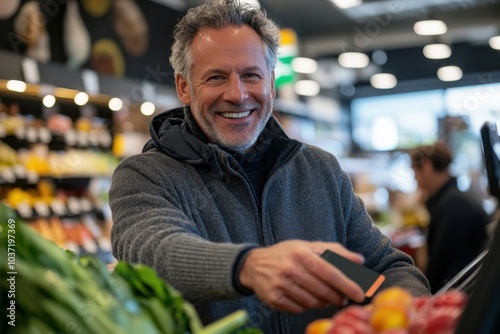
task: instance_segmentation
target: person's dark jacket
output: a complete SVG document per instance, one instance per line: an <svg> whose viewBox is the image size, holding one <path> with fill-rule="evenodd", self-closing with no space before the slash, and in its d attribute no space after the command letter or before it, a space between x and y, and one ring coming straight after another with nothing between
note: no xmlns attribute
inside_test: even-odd
<svg viewBox="0 0 500 334"><path fill-rule="evenodd" d="M486 225L490 222L490 218L481 205L470 193L463 192L458 189L456 178L451 178L435 195L427 200L426 205L430 215L427 240L428 250L428 263L425 273L429 281L432 293L436 292L478 256L485 247L487 242L487 234Z"/></svg>
<svg viewBox="0 0 500 334"><path fill-rule="evenodd" d="M332 316L336 309L313 310L296 315L270 309L253 294L243 294L236 287L234 276L235 267L241 260L240 255L250 247L271 245L281 241L293 239L339 242L352 251L361 253L366 258L365 265L387 276L383 287L397 285L405 287L416 295L429 294L428 284L422 273L414 266L410 257L391 247L391 241L374 226L360 198L355 195L349 178L333 155L323 150L288 138L275 119L271 118L259 139L257 150L267 147L265 154L268 178L258 194L237 159L231 154L217 146L206 142L198 130L188 109L185 118L181 108L155 116L151 124L151 141L145 146L144 153L124 159L114 171L109 197L113 220L111 239L114 256L118 259L149 265L196 307L202 321L207 324L241 308L249 312L249 325L260 328L267 334L292 333L304 333L305 326L316 318Z"/></svg>

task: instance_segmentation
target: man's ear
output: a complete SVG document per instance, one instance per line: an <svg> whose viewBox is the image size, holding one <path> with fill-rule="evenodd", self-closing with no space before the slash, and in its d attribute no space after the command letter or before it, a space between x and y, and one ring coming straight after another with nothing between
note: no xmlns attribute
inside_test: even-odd
<svg viewBox="0 0 500 334"><path fill-rule="evenodd" d="M275 79L275 74L274 69L271 74L271 88L272 92L271 93L274 100L276 98L276 94Z"/></svg>
<svg viewBox="0 0 500 334"><path fill-rule="evenodd" d="M431 160L428 158L423 161L421 169L427 171L425 172L430 172L434 171L434 167Z"/></svg>
<svg viewBox="0 0 500 334"><path fill-rule="evenodd" d="M189 105L190 103L190 90L189 86L187 82L183 76L179 74L177 74L175 79L177 94L180 101L185 105Z"/></svg>

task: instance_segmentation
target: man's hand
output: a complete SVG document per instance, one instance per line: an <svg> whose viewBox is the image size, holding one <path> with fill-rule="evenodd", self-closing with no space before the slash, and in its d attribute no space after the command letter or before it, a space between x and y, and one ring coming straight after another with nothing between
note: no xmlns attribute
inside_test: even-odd
<svg viewBox="0 0 500 334"><path fill-rule="evenodd" d="M361 255L348 250L338 243L312 242L292 240L282 242L266 248L257 248L250 251L243 265L240 275L240 281L244 286L253 290L260 299L273 308L294 313L299 313L309 309L318 308L323 308L331 304L341 305L345 303L347 298L356 302L362 302L364 298L364 292L357 284L348 278L338 269L330 264L320 257L324 250L329 249L361 265L364 260Z"/></svg>

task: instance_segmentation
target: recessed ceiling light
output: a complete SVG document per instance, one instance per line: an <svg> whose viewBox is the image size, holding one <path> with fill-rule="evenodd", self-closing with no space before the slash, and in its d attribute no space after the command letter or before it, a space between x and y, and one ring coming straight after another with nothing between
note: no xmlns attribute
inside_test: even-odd
<svg viewBox="0 0 500 334"><path fill-rule="evenodd" d="M56 99L53 95L49 94L43 97L42 102L45 107L50 108L54 106L56 101Z"/></svg>
<svg viewBox="0 0 500 334"><path fill-rule="evenodd" d="M6 84L7 89L12 91L19 92L23 92L26 90L27 86L25 82L18 80L8 80Z"/></svg>
<svg viewBox="0 0 500 334"><path fill-rule="evenodd" d="M461 79L463 75L463 73L459 66L446 66L439 69L438 70L437 75L440 80L449 82L450 81L457 81Z"/></svg>
<svg viewBox="0 0 500 334"><path fill-rule="evenodd" d="M339 8L344 9L355 7L360 5L364 2L361 0L330 0L333 4Z"/></svg>
<svg viewBox="0 0 500 334"><path fill-rule="evenodd" d="M414 27L414 32L419 35L427 36L428 35L441 35L447 32L447 28L446 24L442 21L438 20L424 20L415 23L413 29Z"/></svg>
<svg viewBox="0 0 500 334"><path fill-rule="evenodd" d="M122 109L123 105L123 101L119 98L113 97L113 99L112 97L108 103L108 107L113 111L118 111Z"/></svg>
<svg viewBox="0 0 500 334"><path fill-rule="evenodd" d="M388 73L379 73L371 76L370 80L370 84L375 88L380 89L389 89L393 88L397 85L397 81L396 77L392 74Z"/></svg>
<svg viewBox="0 0 500 334"><path fill-rule="evenodd" d="M431 44L424 46L423 51L424 56L430 59L445 59L450 57L451 55L451 49L448 45L439 43L435 44Z"/></svg>
<svg viewBox="0 0 500 334"><path fill-rule="evenodd" d="M146 116L149 116L153 114L156 108L154 104L151 102L146 101L141 104L140 109L141 113Z"/></svg>
<svg viewBox="0 0 500 334"><path fill-rule="evenodd" d="M317 61L313 59L309 58L302 57L298 57L293 59L291 65L293 70L298 73L302 73L309 74L313 73L317 70L318 66Z"/></svg>
<svg viewBox="0 0 500 334"><path fill-rule="evenodd" d="M74 100L75 104L82 106L86 104L89 100L89 95L84 92L79 92L75 95Z"/></svg>
<svg viewBox="0 0 500 334"><path fill-rule="evenodd" d="M500 34L499 36L495 36L490 38L489 40L489 44L491 48L498 50L500 50Z"/></svg>
<svg viewBox="0 0 500 334"><path fill-rule="evenodd" d="M338 61L341 66L347 68L365 68L369 63L369 58L366 54L359 52L345 52L341 54L340 54L338 58Z"/></svg>
<svg viewBox="0 0 500 334"><path fill-rule="evenodd" d="M315 96L319 94L320 90L320 86L318 82L311 80L300 80L295 83L294 88L295 93L305 96Z"/></svg>

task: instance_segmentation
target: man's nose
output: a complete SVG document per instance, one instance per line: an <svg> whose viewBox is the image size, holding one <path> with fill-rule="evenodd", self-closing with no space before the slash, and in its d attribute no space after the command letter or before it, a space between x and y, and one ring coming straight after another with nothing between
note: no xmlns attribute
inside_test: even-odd
<svg viewBox="0 0 500 334"><path fill-rule="evenodd" d="M244 101L248 98L248 89L243 81L238 77L232 77L227 81L227 86L224 93L224 99L231 102L236 103L240 103Z"/></svg>

